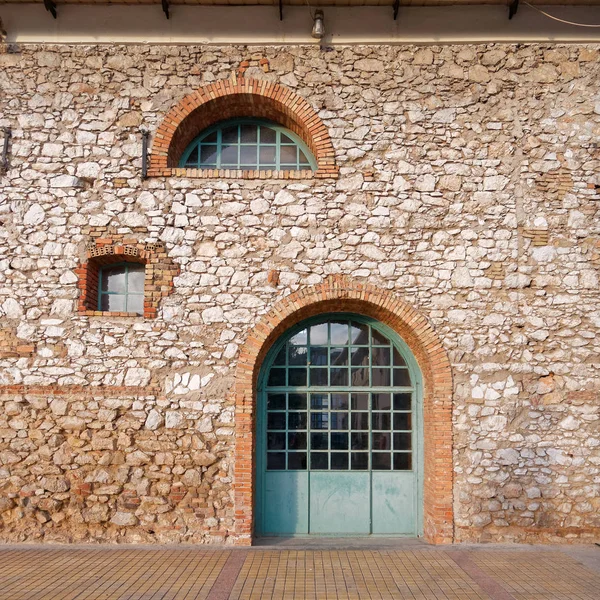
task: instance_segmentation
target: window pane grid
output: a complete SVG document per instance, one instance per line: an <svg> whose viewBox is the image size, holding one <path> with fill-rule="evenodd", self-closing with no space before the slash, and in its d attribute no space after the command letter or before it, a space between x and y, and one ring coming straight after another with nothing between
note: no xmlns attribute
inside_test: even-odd
<svg viewBox="0 0 600 600"><path fill-rule="evenodd" d="M135 312L143 315L144 284L145 270L142 265L125 263L125 264L107 266L100 269L98 285L98 310L114 312Z"/></svg>
<svg viewBox="0 0 600 600"><path fill-rule="evenodd" d="M307 147L298 139L292 139L293 134L281 127L267 122L251 121L243 121L233 122L229 121L219 125L214 129L202 134L188 146L181 159L180 166L185 168L251 170L291 170L316 169L316 164Z"/></svg>
<svg viewBox="0 0 600 600"><path fill-rule="evenodd" d="M405 362L389 340L369 326L349 321L333 321L314 325L293 335L278 352L269 373L267 382L268 438L276 433L291 433L290 427L295 428L294 446L274 447L275 441L267 442L267 469L310 470L320 471L327 470L412 470L412 417L413 389ZM366 349L361 358L361 367L367 369L371 380L378 379L373 370L386 368L390 374L385 385L375 388L366 383L363 390L357 390L351 381L342 386L334 385L336 371L351 371L352 354L355 349ZM279 423L287 422L289 429L271 430L271 414L280 413ZM392 372L399 369L407 372L401 387L394 386ZM315 385L312 370L317 372L320 383Z"/></svg>

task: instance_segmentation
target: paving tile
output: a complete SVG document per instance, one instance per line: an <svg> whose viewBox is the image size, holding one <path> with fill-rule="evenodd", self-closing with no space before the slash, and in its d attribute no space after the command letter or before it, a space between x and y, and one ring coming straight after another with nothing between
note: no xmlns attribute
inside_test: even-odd
<svg viewBox="0 0 600 600"><path fill-rule="evenodd" d="M514 550L460 547L415 549L300 549L216 549L200 547L75 547L40 547L0 546L0 600L336 600L598 600L600 596L600 573L589 569L564 552L534 549Z"/></svg>
<svg viewBox="0 0 600 600"><path fill-rule="evenodd" d="M364 551L276 551L254 552L249 554L231 593L230 600L281 599L304 598L308 600L342 600L367 599L372 600L397 599L491 600L443 551L427 551L408 552Z"/></svg>
<svg viewBox="0 0 600 600"><path fill-rule="evenodd" d="M497 581L518 600L598 600L600 596L600 576L592 572L562 552L548 552L515 550L506 552L498 551L480 551L472 553L472 558L479 568Z"/></svg>
<svg viewBox="0 0 600 600"><path fill-rule="evenodd" d="M0 600L205 600L231 552L225 551L186 549L162 549L148 550L136 548L126 549L72 549L68 548L28 549L0 550Z"/></svg>

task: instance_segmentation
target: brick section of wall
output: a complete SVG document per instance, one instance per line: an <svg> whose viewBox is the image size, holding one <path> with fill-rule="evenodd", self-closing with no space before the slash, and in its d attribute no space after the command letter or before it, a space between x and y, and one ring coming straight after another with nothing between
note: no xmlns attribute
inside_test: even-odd
<svg viewBox="0 0 600 600"><path fill-rule="evenodd" d="M32 356L36 350L35 345L25 343L17 337L15 328L9 328L8 327L0 329L0 358L16 358Z"/></svg>
<svg viewBox="0 0 600 600"><path fill-rule="evenodd" d="M240 77L229 80L222 80L199 89L184 98L168 112L155 134L148 176L169 176L215 178L276 178L293 179L338 177L333 146L327 128L307 101L290 90L278 84ZM222 120L242 117L264 118L279 123L292 131L304 140L314 155L317 162L317 171L215 170L181 169L176 166L185 149L201 131Z"/></svg>
<svg viewBox="0 0 600 600"><path fill-rule="evenodd" d="M140 243L134 239L128 239L121 235L112 235L106 238L96 237L88 244L87 259L76 271L79 279L78 285L80 292L78 311L89 316L99 316L103 315L118 316L136 316L136 313L116 312L107 312L98 310L98 277L101 266L123 262L145 264L144 311L143 317L148 318L156 318L160 300L170 294L173 289L173 278L179 274L179 267L168 256L162 243L150 244Z"/></svg>
<svg viewBox="0 0 600 600"><path fill-rule="evenodd" d="M345 276L331 276L321 285L306 288L291 294L279 302L255 325L240 352L235 385L236 425L235 468L234 490L237 543L244 546L251 543L253 527L254 477L254 437L257 378L263 361L272 345L284 332L297 323L313 316L330 312L354 312L374 318L394 329L410 347L422 371L424 382L424 447L425 463L424 500L424 535L429 542L439 544L453 542L453 527L452 398L452 374L448 356L432 326L424 316L390 292L371 285L359 283Z"/></svg>

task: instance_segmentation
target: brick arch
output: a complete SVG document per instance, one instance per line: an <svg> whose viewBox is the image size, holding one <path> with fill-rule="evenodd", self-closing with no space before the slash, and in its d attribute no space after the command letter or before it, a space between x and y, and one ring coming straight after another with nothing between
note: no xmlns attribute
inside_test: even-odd
<svg viewBox="0 0 600 600"><path fill-rule="evenodd" d="M234 388L236 413L234 484L236 527L236 542L241 545L251 544L253 529L254 473L254 441L256 398L258 377L263 362L274 342L292 326L310 317L331 312L351 312L371 317L387 325L399 334L411 349L423 374L424 454L424 535L426 540L432 543L451 543L453 539L453 522L452 397L452 374L449 360L441 341L426 317L391 292L368 284L359 283L343 276L331 276L322 284L297 291L281 300L255 324L240 353Z"/></svg>
<svg viewBox="0 0 600 600"><path fill-rule="evenodd" d="M286 127L302 138L314 155L317 162L317 171L282 171L282 175L287 178L312 177L337 177L334 149L326 127L315 111L306 100L289 89L275 83L241 77L235 80L222 80L203 87L186 96L168 112L155 134L148 176L173 176L225 177L230 176L265 177L273 173L266 171L250 171L182 169L177 167L178 161L187 147L199 133L211 125L226 119L248 117L268 119Z"/></svg>

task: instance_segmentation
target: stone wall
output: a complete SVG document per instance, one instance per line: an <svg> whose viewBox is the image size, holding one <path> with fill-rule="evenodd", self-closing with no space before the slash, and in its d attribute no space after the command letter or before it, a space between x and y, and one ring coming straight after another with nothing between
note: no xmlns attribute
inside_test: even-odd
<svg viewBox="0 0 600 600"><path fill-rule="evenodd" d="M392 292L428 318L450 357L454 381L454 512L456 541L587 541L600 530L599 308L600 226L598 218L600 103L596 85L600 77L598 46L491 45L432 47L286 47L10 46L0 56L0 126L11 126L10 170L0 178L0 540L12 541L235 542L233 488L234 374L240 348L261 316L286 295L339 274ZM141 124L154 132L171 107L198 87L235 74L246 60L245 76L280 83L307 100L329 129L340 177L304 181L168 178L141 179ZM156 318L78 313L78 274L94 237L162 245L178 272L171 292L160 300Z"/></svg>

